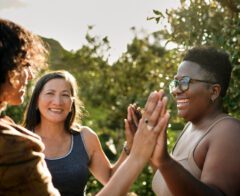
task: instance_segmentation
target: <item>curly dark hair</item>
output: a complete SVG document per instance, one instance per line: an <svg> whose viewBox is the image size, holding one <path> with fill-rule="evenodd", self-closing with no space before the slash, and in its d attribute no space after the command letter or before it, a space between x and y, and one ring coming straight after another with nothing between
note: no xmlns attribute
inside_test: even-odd
<svg viewBox="0 0 240 196"><path fill-rule="evenodd" d="M30 32L19 25L13 22L4 19L0 19L0 86L6 81L7 77L7 73L12 70L21 70L22 67L26 66L30 66L37 70L43 68L47 66L47 61L46 61L48 53L46 47L40 37Z"/></svg>
<svg viewBox="0 0 240 196"><path fill-rule="evenodd" d="M224 97L228 88L232 70L232 65L229 59L229 55L225 52L214 47L210 46L199 46L193 48L188 51L183 59L183 60L187 61L191 61L196 63L201 66L204 70L210 74L216 82L217 83L221 85L221 94L220 92L221 97Z"/></svg>

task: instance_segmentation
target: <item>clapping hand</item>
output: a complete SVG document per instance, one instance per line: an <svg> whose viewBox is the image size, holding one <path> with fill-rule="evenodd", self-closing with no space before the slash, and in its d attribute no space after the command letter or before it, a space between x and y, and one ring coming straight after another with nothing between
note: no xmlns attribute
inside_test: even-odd
<svg viewBox="0 0 240 196"><path fill-rule="evenodd" d="M125 121L125 132L127 143L128 148L132 149L131 148L133 142L133 139L138 127L139 121L140 120L142 116L142 112L143 112L141 108L136 105L138 104L135 103L133 104L131 104L128 106L127 119L123 120Z"/></svg>
<svg viewBox="0 0 240 196"><path fill-rule="evenodd" d="M143 112L142 117L138 122L137 131L135 134L132 148L132 152L133 152L135 156L143 160L144 161L148 161L152 155L153 151L155 147L157 142L160 142L159 135L163 133L166 128L168 123L169 115L169 114L166 109L167 102L167 98L164 96L164 92L162 91L156 92L156 91L151 93L148 99ZM126 127L130 129L130 126L128 122ZM157 152L154 151L156 154Z"/></svg>

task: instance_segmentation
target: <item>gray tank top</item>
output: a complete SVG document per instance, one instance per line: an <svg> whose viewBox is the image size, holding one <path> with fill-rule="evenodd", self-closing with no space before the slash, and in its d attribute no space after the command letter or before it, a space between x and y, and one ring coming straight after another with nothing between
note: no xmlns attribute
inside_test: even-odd
<svg viewBox="0 0 240 196"><path fill-rule="evenodd" d="M227 115L224 115L224 116L220 118L213 122L211 126L204 132L195 132L195 134L192 138L191 142L189 143L184 143L186 142L181 143L181 139L183 135L187 130L187 128L192 123L188 123L184 128L184 129L176 142L176 143L171 154L172 158L176 160L179 163L195 177L198 179L200 179L202 171L199 169L194 159L194 152L199 143L203 140L203 139L212 129L217 123L223 120L227 119L231 119L233 118ZM157 170L153 178L152 182L152 186L154 193L158 196L172 196L172 194L169 189L161 173Z"/></svg>
<svg viewBox="0 0 240 196"><path fill-rule="evenodd" d="M89 177L89 172L88 168L89 158L85 148L85 147L81 132L76 134L72 135L72 141L70 150L67 154L62 157L51 159L45 158L46 162L50 172L52 176L52 180L54 185L59 191L62 196L80 196L84 195L84 191L86 186L87 181Z"/></svg>

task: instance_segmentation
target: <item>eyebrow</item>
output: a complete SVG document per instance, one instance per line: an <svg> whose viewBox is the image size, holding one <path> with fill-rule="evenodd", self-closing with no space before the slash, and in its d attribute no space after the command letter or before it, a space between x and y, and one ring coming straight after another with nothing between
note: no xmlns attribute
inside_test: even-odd
<svg viewBox="0 0 240 196"><path fill-rule="evenodd" d="M50 92L56 92L56 90L54 89L47 89L43 91ZM64 90L60 92L66 92L71 94L71 91L69 90Z"/></svg>

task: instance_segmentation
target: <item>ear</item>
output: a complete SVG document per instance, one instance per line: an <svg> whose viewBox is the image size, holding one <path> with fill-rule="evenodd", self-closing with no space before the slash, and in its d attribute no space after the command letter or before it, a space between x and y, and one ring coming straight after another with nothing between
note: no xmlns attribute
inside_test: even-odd
<svg viewBox="0 0 240 196"><path fill-rule="evenodd" d="M213 103L218 97L219 97L221 92L221 88L220 84L213 84L211 87L211 97L210 98Z"/></svg>

